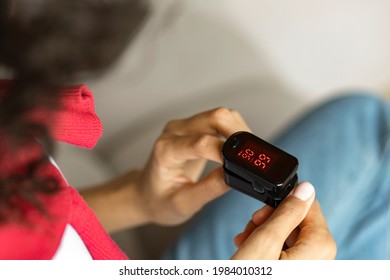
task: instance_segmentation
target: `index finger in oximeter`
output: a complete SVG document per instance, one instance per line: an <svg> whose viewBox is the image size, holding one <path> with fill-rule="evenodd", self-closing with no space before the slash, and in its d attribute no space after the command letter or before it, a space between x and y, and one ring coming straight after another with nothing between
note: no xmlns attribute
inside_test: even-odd
<svg viewBox="0 0 390 280"><path fill-rule="evenodd" d="M229 137L224 144L222 149L223 161L223 166L226 183L233 188L257 199L273 207L277 207L280 203L296 185L298 178L297 174L298 164L297 158L248 132L237 132Z"/></svg>

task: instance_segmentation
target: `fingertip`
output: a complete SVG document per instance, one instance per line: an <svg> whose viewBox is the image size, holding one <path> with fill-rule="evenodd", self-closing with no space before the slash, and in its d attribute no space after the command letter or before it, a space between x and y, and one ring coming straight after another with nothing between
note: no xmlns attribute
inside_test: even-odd
<svg viewBox="0 0 390 280"><path fill-rule="evenodd" d="M314 187L311 183L307 182L302 182L295 187L291 195L301 200L302 201L306 201L310 198L315 195L315 191Z"/></svg>
<svg viewBox="0 0 390 280"><path fill-rule="evenodd" d="M279 239L285 241L289 235L304 219L307 215L309 211L314 200L315 193L314 188L312 184L308 182L304 182L297 185L292 191L290 196L286 197L281 203L273 212L270 217L266 222L270 228L278 228Z"/></svg>
<svg viewBox="0 0 390 280"><path fill-rule="evenodd" d="M240 247L242 243L242 239L243 233L240 233L234 237L234 243L237 249L238 248Z"/></svg>

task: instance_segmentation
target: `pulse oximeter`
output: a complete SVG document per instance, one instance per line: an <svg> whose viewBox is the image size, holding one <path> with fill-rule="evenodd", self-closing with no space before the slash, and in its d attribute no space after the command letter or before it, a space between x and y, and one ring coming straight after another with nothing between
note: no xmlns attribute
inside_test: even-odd
<svg viewBox="0 0 390 280"><path fill-rule="evenodd" d="M241 131L233 134L224 143L222 152L223 158L223 166L226 183L231 187L239 191L257 199L275 208L279 205L282 200L287 196L297 183L298 178L297 174L298 166L298 162L297 158L254 135L248 132Z"/></svg>

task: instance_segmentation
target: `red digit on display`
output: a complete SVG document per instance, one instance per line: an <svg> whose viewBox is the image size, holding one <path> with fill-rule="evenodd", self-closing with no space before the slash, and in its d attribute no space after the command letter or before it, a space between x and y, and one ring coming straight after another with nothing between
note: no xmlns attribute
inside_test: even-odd
<svg viewBox="0 0 390 280"><path fill-rule="evenodd" d="M270 158L268 157L264 154L260 154L259 159L262 161L266 161L268 164L270 162Z"/></svg>
<svg viewBox="0 0 390 280"><path fill-rule="evenodd" d="M248 160L249 162L251 159L251 158L254 154L254 152L252 150L248 149L246 149L245 152L240 151L238 155L242 154L241 155L241 157Z"/></svg>
<svg viewBox="0 0 390 280"><path fill-rule="evenodd" d="M254 152L252 150L248 149L246 149L246 153L248 154L248 161L250 161L252 156L254 155Z"/></svg>
<svg viewBox="0 0 390 280"><path fill-rule="evenodd" d="M258 159L255 160L254 164L259 167L263 169L265 169L266 168L268 163L270 163L271 160L270 157L269 157L264 154L260 154L258 158Z"/></svg>

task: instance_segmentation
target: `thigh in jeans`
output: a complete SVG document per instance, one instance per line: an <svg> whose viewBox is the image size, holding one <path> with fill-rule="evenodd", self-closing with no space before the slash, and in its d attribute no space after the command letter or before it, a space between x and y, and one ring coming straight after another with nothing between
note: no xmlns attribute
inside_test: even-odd
<svg viewBox="0 0 390 280"><path fill-rule="evenodd" d="M303 117L272 142L278 146L296 156L300 162L299 173L300 181L311 181L316 188L316 195L321 204L329 226L338 246L338 259L389 259L389 230L390 222L388 214L390 187L390 105L372 96L360 94L336 99L317 108ZM166 257L182 259L227 259L235 252L233 239L244 227L254 211L263 205L259 202L233 190L211 203L203 209L197 220L181 237Z"/></svg>

